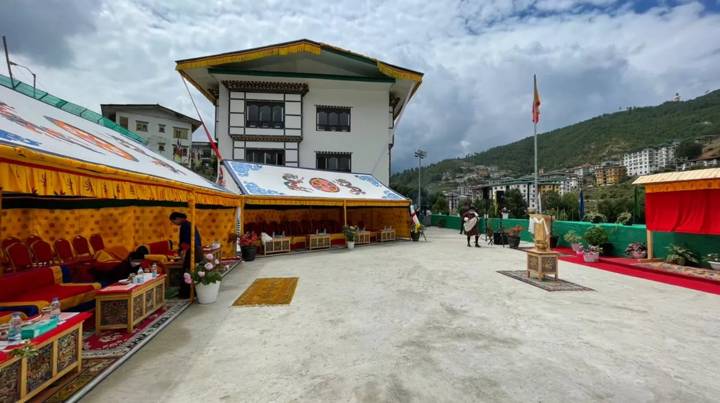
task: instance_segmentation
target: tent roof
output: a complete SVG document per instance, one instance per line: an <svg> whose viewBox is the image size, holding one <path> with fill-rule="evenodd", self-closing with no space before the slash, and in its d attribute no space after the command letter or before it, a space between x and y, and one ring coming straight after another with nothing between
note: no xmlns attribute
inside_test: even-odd
<svg viewBox="0 0 720 403"><path fill-rule="evenodd" d="M0 160L8 163L0 164L0 182L4 191L49 196L79 196L115 199L136 199L186 201L192 197L192 193L199 193L197 202L207 204L237 204L236 198L224 188L205 179L186 168L157 154L138 143L113 130L9 88L0 85Z"/></svg>
<svg viewBox="0 0 720 403"><path fill-rule="evenodd" d="M720 168L710 168L712 169L691 170L687 171L669 172L642 176L636 179L632 184L649 184L674 182L691 181L701 180L720 179Z"/></svg>
<svg viewBox="0 0 720 403"><path fill-rule="evenodd" d="M245 197L245 202L253 204L300 204L333 205L380 205L405 206L409 204L409 200L385 186L372 175L328 171L258 164L239 161L227 161L223 162Z"/></svg>

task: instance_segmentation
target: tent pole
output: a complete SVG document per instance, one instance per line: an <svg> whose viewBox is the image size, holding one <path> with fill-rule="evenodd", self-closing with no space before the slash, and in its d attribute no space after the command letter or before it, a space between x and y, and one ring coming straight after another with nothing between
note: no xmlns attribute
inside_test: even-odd
<svg viewBox="0 0 720 403"><path fill-rule="evenodd" d="M195 254L199 252L195 250L195 247L196 219L195 192L193 192L191 200L188 202L190 209L191 232L190 241L190 272L193 273L195 272ZM190 303L193 303L195 296L194 284L191 284L190 291Z"/></svg>
<svg viewBox="0 0 720 403"><path fill-rule="evenodd" d="M344 222L344 226L346 226L348 225L347 220L347 200L344 200L343 203L343 212Z"/></svg>
<svg viewBox="0 0 720 403"><path fill-rule="evenodd" d="M4 188L0 187L0 240L2 240L3 239L2 234L2 205L3 193L3 189ZM0 271L0 274L2 274L2 271Z"/></svg>
<svg viewBox="0 0 720 403"><path fill-rule="evenodd" d="M647 250L647 255L648 259L652 259L654 258L653 247L653 233L651 230L647 230L646 238Z"/></svg>

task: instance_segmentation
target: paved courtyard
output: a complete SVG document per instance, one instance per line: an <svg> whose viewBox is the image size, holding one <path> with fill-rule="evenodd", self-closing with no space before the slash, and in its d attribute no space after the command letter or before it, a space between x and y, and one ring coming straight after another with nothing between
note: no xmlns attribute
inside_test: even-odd
<svg viewBox="0 0 720 403"><path fill-rule="evenodd" d="M638 402L661 401L692 402L720 402L720 296L695 291L560 262L560 277L595 290L591 292L548 292L495 272L524 268L525 253L498 247L467 248L462 237L452 230L429 229L427 243L404 242L345 250L275 257L244 264L226 277L217 304L191 307L83 399L88 402L131 401L200 402L232 401L249 402L327 401L392 402L581 402L590 401ZM269 307L231 307L232 302L258 277L299 276L298 285L292 305Z"/></svg>

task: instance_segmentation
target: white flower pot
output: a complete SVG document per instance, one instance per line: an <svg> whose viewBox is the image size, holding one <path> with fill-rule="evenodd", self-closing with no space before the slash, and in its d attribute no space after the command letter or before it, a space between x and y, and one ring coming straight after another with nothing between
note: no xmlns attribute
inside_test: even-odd
<svg viewBox="0 0 720 403"><path fill-rule="evenodd" d="M584 262L598 262L599 260L599 253L597 252L585 252L583 256L584 260Z"/></svg>
<svg viewBox="0 0 720 403"><path fill-rule="evenodd" d="M716 270L720 270L720 262L710 261L709 263L712 269Z"/></svg>
<svg viewBox="0 0 720 403"><path fill-rule="evenodd" d="M219 281L206 285L198 282L195 286L196 293L198 302L201 304L210 304L216 302L219 293L219 289L221 282Z"/></svg>
<svg viewBox="0 0 720 403"><path fill-rule="evenodd" d="M348 249L354 249L355 243L354 241L347 241L346 244Z"/></svg>
<svg viewBox="0 0 720 403"><path fill-rule="evenodd" d="M571 246L572 250L576 252L577 253L578 251L582 251L582 244L580 243L572 243Z"/></svg>

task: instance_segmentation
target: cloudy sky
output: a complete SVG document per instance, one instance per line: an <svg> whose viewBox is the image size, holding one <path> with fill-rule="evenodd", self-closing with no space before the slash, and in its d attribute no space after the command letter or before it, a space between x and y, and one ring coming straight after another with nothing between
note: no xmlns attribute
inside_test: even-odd
<svg viewBox="0 0 720 403"><path fill-rule="evenodd" d="M532 135L530 117L532 74L537 73L543 102L540 131L546 131L626 106L658 104L678 93L688 99L720 87L720 0L691 1L535 0L479 0L391 1L384 0L282 1L147 1L48 0L44 1L3 0L0 16L0 33L7 36L13 60L31 67L38 75L38 87L99 112L100 103L158 103L193 116L193 109L174 66L175 60L305 38L339 46L425 73L424 83L404 115L397 131L393 170L412 167L412 151L419 146L429 150L429 161L465 155ZM212 106L196 92L206 122L212 118ZM31 76L18 68L16 77L31 82ZM3 62L0 73L6 74Z"/></svg>

